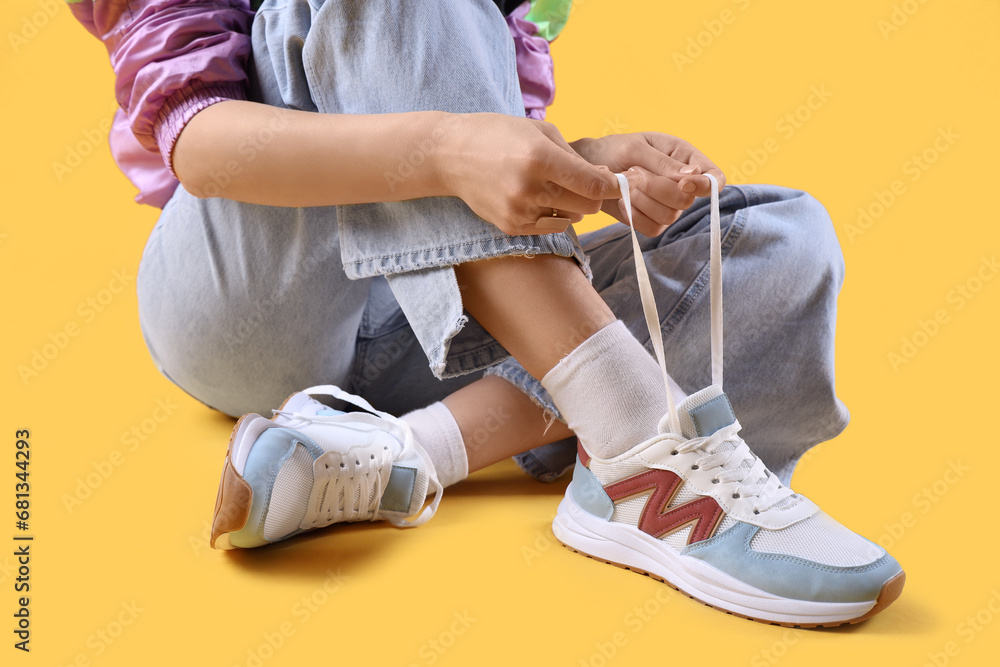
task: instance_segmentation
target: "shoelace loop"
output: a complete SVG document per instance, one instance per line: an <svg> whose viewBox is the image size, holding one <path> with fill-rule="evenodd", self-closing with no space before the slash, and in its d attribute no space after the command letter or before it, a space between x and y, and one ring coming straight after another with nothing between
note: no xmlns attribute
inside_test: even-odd
<svg viewBox="0 0 1000 667"><path fill-rule="evenodd" d="M339 511L358 518L332 518L319 526L338 521L362 520L368 518L373 521L382 518L399 527L413 527L423 524L434 516L443 494L443 488L427 453L415 440L408 424L395 416L376 409L360 397L348 393L334 385L318 385L302 390L308 395L328 395L366 410L381 419L362 413L349 413L351 417L344 415L313 415L275 411L288 417L316 424L338 424L344 427L346 419L362 420L387 432L402 443L403 453L416 452L423 460L428 477L427 496L434 495L432 501L413 519L400 519L380 516L378 507L394 461L393 453L385 449L378 452L361 449L358 453L363 452L373 458L356 460L354 475L338 466L334 468L322 468L323 479L316 478L313 494L323 494L316 504L311 499L305 520L326 521L324 516L335 517ZM321 457L335 458L336 452L331 451Z"/></svg>
<svg viewBox="0 0 1000 667"><path fill-rule="evenodd" d="M616 174L631 233L640 297L653 348L662 373L667 395L668 411L660 425L661 437L679 438L675 451L681 453L704 451L705 455L696 461L697 469L711 470L720 466L724 469L715 478L721 483L737 482L733 496L757 498L753 508L755 513L763 512L795 494L780 483L775 475L767 470L763 463L737 434L740 429L738 420L708 436L682 440L680 422L671 386L671 380L667 371L660 322L651 283L634 226L628 181L624 174ZM710 287L712 384L723 390L723 312L721 262L721 223L718 180L711 174L705 174L710 182ZM734 443L734 447L727 450L722 445L727 442Z"/></svg>

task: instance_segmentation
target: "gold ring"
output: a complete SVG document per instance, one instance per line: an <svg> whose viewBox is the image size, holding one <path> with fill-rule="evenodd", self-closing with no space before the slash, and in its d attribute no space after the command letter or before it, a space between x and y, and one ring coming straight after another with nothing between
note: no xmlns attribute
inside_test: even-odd
<svg viewBox="0 0 1000 667"><path fill-rule="evenodd" d="M562 231L572 222L569 218L560 216L557 208L552 208L552 213L548 216L540 217L536 222L536 229L547 231Z"/></svg>

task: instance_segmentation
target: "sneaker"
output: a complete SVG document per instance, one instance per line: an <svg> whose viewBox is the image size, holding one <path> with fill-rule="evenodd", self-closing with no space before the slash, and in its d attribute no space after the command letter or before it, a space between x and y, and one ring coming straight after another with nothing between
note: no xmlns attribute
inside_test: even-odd
<svg viewBox="0 0 1000 667"><path fill-rule="evenodd" d="M805 497L782 485L739 436L740 425L722 388L722 329L720 239L717 184L713 177L711 283L713 384L674 406L668 384L668 413L659 424L658 435L611 459L590 458L581 445L573 476L553 523L554 535L570 549L606 562L649 575L706 604L738 616L773 624L802 627L832 626L863 621L884 609L900 595L906 577L898 562L882 548L842 526ZM657 315L633 230L643 302L658 358L666 378ZM626 210L630 211L627 183L622 186Z"/></svg>
<svg viewBox="0 0 1000 667"><path fill-rule="evenodd" d="M243 416L234 427L226 456L213 518L211 545L219 549L259 547L338 522L373 521L383 519L399 527L417 526L432 518L443 492L428 456L414 440L407 424L389 414L375 410L366 401L331 385L313 387L292 395L270 420L254 413ZM368 411L343 413L312 399L310 394L333 396ZM433 501L424 508L427 496L433 493Z"/></svg>

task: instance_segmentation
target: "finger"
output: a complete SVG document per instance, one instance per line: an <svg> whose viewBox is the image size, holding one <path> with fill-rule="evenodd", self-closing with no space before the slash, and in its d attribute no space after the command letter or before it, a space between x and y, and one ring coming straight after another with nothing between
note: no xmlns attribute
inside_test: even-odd
<svg viewBox="0 0 1000 667"><path fill-rule="evenodd" d="M553 183L547 183L545 191L534 198L533 203L537 206L539 215L548 215L553 208L558 209L563 212L573 215L579 215L581 220L583 216L597 213L604 201L595 201L579 195Z"/></svg>
<svg viewBox="0 0 1000 667"><path fill-rule="evenodd" d="M543 165L543 174L549 177L550 181L571 191L593 201L613 198L618 191L618 183L610 169L604 165L595 165L582 158L563 137L556 126L546 122L533 120L535 127L548 139L562 150L562 155L547 155Z"/></svg>
<svg viewBox="0 0 1000 667"><path fill-rule="evenodd" d="M636 231L648 237L654 237L660 235L667 229L667 225L661 225L644 214L633 206L632 215L632 221ZM623 216L624 224L628 225L628 217L625 210L624 201L619 199L618 207Z"/></svg>
<svg viewBox="0 0 1000 667"><path fill-rule="evenodd" d="M669 178L659 176L641 167L633 167L626 172L630 185L630 189L639 192L647 197L667 207L678 210L686 210L695 202L695 196L683 191L681 184Z"/></svg>
<svg viewBox="0 0 1000 667"><path fill-rule="evenodd" d="M563 150L548 151L541 165L541 175L549 181L580 196L593 201L615 198L619 193L618 181L612 172L605 166L591 164L574 152L570 154Z"/></svg>
<svg viewBox="0 0 1000 667"><path fill-rule="evenodd" d="M533 121L538 129L548 138L554 142L565 151L574 155L579 155L563 137L556 126L550 123L543 121Z"/></svg>
<svg viewBox="0 0 1000 667"><path fill-rule="evenodd" d="M678 183L694 174L702 174L700 165L692 164L679 159L667 151L653 146L646 142L642 142L631 152L630 157L633 166L638 166L657 176L670 179Z"/></svg>
<svg viewBox="0 0 1000 667"><path fill-rule="evenodd" d="M652 221L659 226L668 226L674 222L680 217L682 210L666 205L652 198L640 189L633 189L630 193L631 202L635 211L641 213L648 219Z"/></svg>
<svg viewBox="0 0 1000 667"><path fill-rule="evenodd" d="M689 175L684 177L678 184L679 189L683 192L698 197L706 197L711 195L711 184L709 179L702 173ZM718 182L720 192L725 186L725 177L719 168L708 169L707 172L713 174Z"/></svg>
<svg viewBox="0 0 1000 667"><path fill-rule="evenodd" d="M725 184L725 176L721 169L696 148L687 142L671 136L657 133L650 133L646 138L647 142L646 147L639 146L635 152L636 158L635 163L659 175L668 177L678 182L682 192L696 196L708 196L710 192L710 182L703 174L712 173L718 181L721 190Z"/></svg>

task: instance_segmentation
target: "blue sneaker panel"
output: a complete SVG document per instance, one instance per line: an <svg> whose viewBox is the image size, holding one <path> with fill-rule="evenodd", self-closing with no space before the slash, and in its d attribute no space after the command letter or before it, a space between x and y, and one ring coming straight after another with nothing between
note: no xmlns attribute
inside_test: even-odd
<svg viewBox="0 0 1000 667"><path fill-rule="evenodd" d="M275 478L283 465L294 452L298 444L305 446L316 459L323 451L305 435L295 430L283 428L271 428L263 432L254 443L248 456L242 475L252 489L253 494L250 513L246 525L240 531L230 534L229 539L234 546L248 548L271 543L263 537L263 527Z"/></svg>
<svg viewBox="0 0 1000 667"><path fill-rule="evenodd" d="M410 467L392 465L389 479L383 493L379 506L381 511L387 511L409 513L411 501L417 478L417 469Z"/></svg>
<svg viewBox="0 0 1000 667"><path fill-rule="evenodd" d="M578 457L574 470L572 480L569 487L573 499L579 507L596 516L609 521L614 511L614 504L592 471L585 467Z"/></svg>
<svg viewBox="0 0 1000 667"><path fill-rule="evenodd" d="M728 398L724 393L689 411L698 436L705 437L709 436L718 430L733 423L736 419Z"/></svg>
<svg viewBox="0 0 1000 667"><path fill-rule="evenodd" d="M735 526L711 539L686 547L682 554L703 560L729 575L766 592L787 598L810 601L837 602L859 602L875 600L884 584L902 570L897 561L888 554L868 565L853 567L840 567L830 566L787 555L756 552L750 548L750 543L759 528L739 521Z"/></svg>

